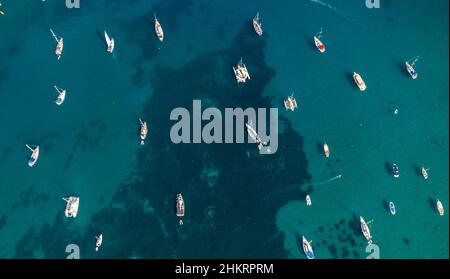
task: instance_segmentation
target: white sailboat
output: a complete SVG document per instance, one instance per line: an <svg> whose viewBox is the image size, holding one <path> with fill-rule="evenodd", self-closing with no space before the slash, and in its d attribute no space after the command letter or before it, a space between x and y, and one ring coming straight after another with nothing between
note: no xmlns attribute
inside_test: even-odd
<svg viewBox="0 0 450 279"><path fill-rule="evenodd" d="M178 193L176 199L176 216L180 218L179 223L181 225L183 225L183 222L181 218L184 217L185 213L185 205L183 197L181 193Z"/></svg>
<svg viewBox="0 0 450 279"><path fill-rule="evenodd" d="M33 167L37 161L39 157L39 146L34 146L34 148L31 146L27 144L26 146L32 153L28 161L28 165L29 167Z"/></svg>
<svg viewBox="0 0 450 279"><path fill-rule="evenodd" d="M364 236L368 242L368 244L371 244L372 242L372 238L369 227L368 228L368 223L366 223L364 219L360 215L360 221L361 229L362 231Z"/></svg>
<svg viewBox="0 0 450 279"><path fill-rule="evenodd" d="M58 92L58 96L55 101L55 102L58 106L62 104L64 102L66 94L66 90L60 88L55 85L54 86L55 90Z"/></svg>
<svg viewBox="0 0 450 279"><path fill-rule="evenodd" d="M263 34L262 23L259 16L259 12L258 11L256 15L253 19L253 26L256 33L260 36L264 35Z"/></svg>
<svg viewBox="0 0 450 279"><path fill-rule="evenodd" d="M440 216L444 216L444 208L442 203L438 198L436 204L437 208L438 212L439 212Z"/></svg>
<svg viewBox="0 0 450 279"><path fill-rule="evenodd" d="M416 57L405 62L406 68L412 79L417 79L418 75L418 74L414 68L414 66L419 59L419 56Z"/></svg>
<svg viewBox="0 0 450 279"><path fill-rule="evenodd" d="M62 37L58 38L58 37L51 28L50 31L52 34L52 35L57 43L57 44L56 48L55 53L59 61L60 57L61 58L64 46L63 39Z"/></svg>
<svg viewBox="0 0 450 279"><path fill-rule="evenodd" d="M302 240L303 248L305 254L308 260L309 259L313 259L315 258L313 250L311 245L312 241L308 241L304 236L302 236Z"/></svg>
<svg viewBox="0 0 450 279"><path fill-rule="evenodd" d="M156 16L156 14L154 14L155 26L155 31L158 38L162 43L164 39L164 33L160 23L159 22Z"/></svg>
<svg viewBox="0 0 450 279"><path fill-rule="evenodd" d="M317 48L321 53L325 52L326 48L325 46L320 39L321 39L323 32L322 28L321 31L315 36L314 37L314 42Z"/></svg>
<svg viewBox="0 0 450 279"><path fill-rule="evenodd" d="M427 180L428 178L428 170L430 169L424 169L426 168L422 167L421 172L424 179Z"/></svg>
<svg viewBox="0 0 450 279"><path fill-rule="evenodd" d="M247 129L247 131L251 139L252 138L258 145L258 149L260 150L265 146L268 144L262 140L257 133L254 127L253 127L251 122L245 124Z"/></svg>
<svg viewBox="0 0 450 279"><path fill-rule="evenodd" d="M306 202L307 206L311 206L312 204L311 198L310 195L307 195L306 198Z"/></svg>
<svg viewBox="0 0 450 279"><path fill-rule="evenodd" d="M327 159L330 155L330 152L329 147L327 143L324 143L323 147L324 151L324 153Z"/></svg>
<svg viewBox="0 0 450 279"><path fill-rule="evenodd" d="M147 123L146 121L142 121L139 117L139 121L141 126L140 131L141 145L143 145L147 136L148 132Z"/></svg>
<svg viewBox="0 0 450 279"><path fill-rule="evenodd" d="M95 251L98 251L102 244L103 238L102 234L98 235L100 236L95 236L96 240L96 246Z"/></svg>
<svg viewBox="0 0 450 279"><path fill-rule="evenodd" d="M114 49L115 45L115 43L114 38L110 38L107 33L105 29L104 34L107 45L107 51L110 53L112 53Z"/></svg>

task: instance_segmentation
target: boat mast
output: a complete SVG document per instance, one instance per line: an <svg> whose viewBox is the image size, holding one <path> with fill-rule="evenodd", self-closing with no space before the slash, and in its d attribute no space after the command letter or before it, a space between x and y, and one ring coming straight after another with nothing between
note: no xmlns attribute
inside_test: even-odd
<svg viewBox="0 0 450 279"><path fill-rule="evenodd" d="M52 35L56 41L58 44L59 42L59 40L55 33L54 33L52 29L50 29L50 31L52 34Z"/></svg>

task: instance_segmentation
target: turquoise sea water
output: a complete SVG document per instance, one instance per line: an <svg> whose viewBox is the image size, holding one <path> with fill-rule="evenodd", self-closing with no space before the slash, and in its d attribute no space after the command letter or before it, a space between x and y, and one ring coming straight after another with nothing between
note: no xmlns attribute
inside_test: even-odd
<svg viewBox="0 0 450 279"><path fill-rule="evenodd" d="M380 246L380 258L449 258L449 218L438 216L434 202L439 197L448 213L449 152L448 75L448 0L381 0L381 9L367 9L363 0L217 1L189 0L155 1L81 0L81 9L66 9L63 0L31 1L3 0L1 9L7 14L0 17L0 196L0 258L65 258L67 244L78 244L83 258L305 258L299 240L302 234L311 240L317 258L366 258L366 243L359 228L358 216L372 221L371 227L374 243ZM206 106L229 107L278 107L280 111L279 149L275 155L260 156L254 145L173 145L169 137L171 109L180 106L191 107L193 99L201 99ZM236 84L231 68L242 55L252 78L244 87ZM65 219L62 196L80 196L80 209L77 219ZM183 227L179 226L174 211L175 194L183 192L187 209ZM41 157L34 168L27 168L27 143L41 145ZM418 55L419 78L413 81L404 70L404 61ZM320 55L312 43L312 37L323 27L327 52ZM48 28L64 38L65 48L60 62L54 55L55 43ZM148 120L150 132L146 145L139 146L139 117ZM285 112L281 101L294 91L299 105L297 112ZM260 12L265 33L260 39L254 32L250 22L256 11ZM165 31L165 41L159 44L152 27L155 11ZM54 104L54 84L67 89L67 97L61 108ZM103 38L104 28L116 39L116 49L112 56L107 53ZM354 87L352 71L360 72L369 88L363 94ZM95 235L103 233L104 243L100 251L95 253ZM393 162L399 165L401 177L394 180L390 168ZM418 171L422 165L430 168L428 181L423 180ZM391 216L387 206L388 201L395 201L398 214ZM322 153L323 141L330 145L331 155L327 160ZM312 197L312 207L305 205L306 193ZM340 174L343 178L322 183ZM391 112L395 107L401 112L396 116Z"/></svg>

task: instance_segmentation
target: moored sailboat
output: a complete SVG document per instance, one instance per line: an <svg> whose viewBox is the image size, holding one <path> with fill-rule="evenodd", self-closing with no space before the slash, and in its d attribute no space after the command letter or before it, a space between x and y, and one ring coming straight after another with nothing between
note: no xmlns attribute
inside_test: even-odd
<svg viewBox="0 0 450 279"><path fill-rule="evenodd" d="M182 225L183 225L183 222L181 218L185 216L185 205L183 197L181 193L178 193L176 199L176 214L180 219L179 224Z"/></svg>
<svg viewBox="0 0 450 279"><path fill-rule="evenodd" d="M440 216L444 216L444 208L442 203L438 198L436 204L437 208L438 212L439 212Z"/></svg>
<svg viewBox="0 0 450 279"><path fill-rule="evenodd" d="M253 21L253 26L256 33L260 36L264 35L263 34L262 23L259 16L259 12L258 11L255 17L254 16L252 23Z"/></svg>
<svg viewBox="0 0 450 279"><path fill-rule="evenodd" d="M72 196L68 198L63 198L63 200L67 202L65 210L65 216L69 218L73 218L77 217L78 210L79 206L79 197Z"/></svg>
<svg viewBox="0 0 450 279"><path fill-rule="evenodd" d="M159 21L156 16L156 14L154 14L155 25L154 23L154 25L156 34L158 38L162 43L164 39L164 33L161 25Z"/></svg>
<svg viewBox="0 0 450 279"><path fill-rule="evenodd" d="M142 121L139 117L140 126L141 125L140 129L140 133L141 145L143 145L147 136L148 132L147 122L146 121Z"/></svg>
<svg viewBox="0 0 450 279"><path fill-rule="evenodd" d="M100 236L95 236L96 240L96 244L95 251L98 251L102 244L103 238L102 234L98 235Z"/></svg>
<svg viewBox="0 0 450 279"><path fill-rule="evenodd" d="M245 64L243 62L242 56L237 66L233 66L233 70L238 83L245 83L248 78L250 81L250 77L247 69Z"/></svg>
<svg viewBox="0 0 450 279"><path fill-rule="evenodd" d="M428 170L423 167L421 169L421 173L424 179L427 180L428 178Z"/></svg>
<svg viewBox="0 0 450 279"><path fill-rule="evenodd" d="M360 217L360 223L362 232L364 236L368 242L368 244L371 244L372 242L372 237L368 225L365 221L361 215Z"/></svg>
<svg viewBox="0 0 450 279"><path fill-rule="evenodd" d="M107 51L110 53L112 53L114 49L115 45L115 43L114 38L110 38L105 29L104 34L107 45Z"/></svg>
<svg viewBox="0 0 450 279"><path fill-rule="evenodd" d="M58 92L58 96L55 100L55 102L58 106L60 105L64 102L66 94L66 90L60 88L55 85L54 86L55 90Z"/></svg>
<svg viewBox="0 0 450 279"><path fill-rule="evenodd" d="M406 68L408 72L412 79L417 79L418 75L414 67L416 63L419 59L419 56L405 62Z"/></svg>
<svg viewBox="0 0 450 279"><path fill-rule="evenodd" d="M311 245L312 241L308 241L303 235L302 238L302 242L303 250L308 260L309 259L315 259L314 253Z"/></svg>
<svg viewBox="0 0 450 279"><path fill-rule="evenodd" d="M27 144L26 146L32 153L29 159L28 160L28 165L29 167L33 167L37 161L39 157L39 146L35 146L34 148L31 146Z"/></svg>
<svg viewBox="0 0 450 279"><path fill-rule="evenodd" d="M321 39L323 35L323 31L321 28L321 30L318 34L314 36L314 42L317 48L321 53L325 52L326 48L325 46L320 39Z"/></svg>
<svg viewBox="0 0 450 279"><path fill-rule="evenodd" d="M51 28L50 31L55 40L56 40L57 44L56 48L55 53L59 61L60 57L61 58L64 46L63 38L62 37L58 38L58 37Z"/></svg>
<svg viewBox="0 0 450 279"><path fill-rule="evenodd" d="M311 206L312 204L311 198L310 195L307 195L306 198L306 202L307 206Z"/></svg>
<svg viewBox="0 0 450 279"><path fill-rule="evenodd" d="M294 94L293 92L291 96L290 96L285 100L284 101L284 105L287 111L288 110L295 111L293 110L297 109L297 102L295 98L294 99Z"/></svg>

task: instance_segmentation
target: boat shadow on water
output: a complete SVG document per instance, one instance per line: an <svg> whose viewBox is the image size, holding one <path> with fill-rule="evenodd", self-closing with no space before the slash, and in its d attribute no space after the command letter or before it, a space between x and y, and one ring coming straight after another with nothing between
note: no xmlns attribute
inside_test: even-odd
<svg viewBox="0 0 450 279"><path fill-rule="evenodd" d="M100 41L101 41L105 48L109 47L108 46L105 39L104 33L102 31L96 30L96 33Z"/></svg>
<svg viewBox="0 0 450 279"><path fill-rule="evenodd" d="M360 90L359 89L354 80L353 75L353 71L352 73L348 72L346 74L345 72L345 77L347 80L349 84L352 88L352 89L356 89Z"/></svg>
<svg viewBox="0 0 450 279"><path fill-rule="evenodd" d="M436 199L435 199L432 197L428 197L428 202L430 206L433 211L433 212L438 213L436 206Z"/></svg>
<svg viewBox="0 0 450 279"><path fill-rule="evenodd" d="M387 200L383 198L382 200L382 204L385 211L389 213L390 213L389 205L389 201L387 201Z"/></svg>
<svg viewBox="0 0 450 279"><path fill-rule="evenodd" d="M410 78L410 76L406 69L405 62L403 62L397 61L396 66L397 64L398 69L403 76L407 78Z"/></svg>
<svg viewBox="0 0 450 279"><path fill-rule="evenodd" d="M418 176L422 176L422 169L419 165L415 164L413 164L414 171Z"/></svg>

